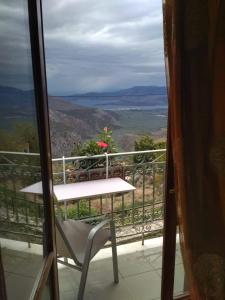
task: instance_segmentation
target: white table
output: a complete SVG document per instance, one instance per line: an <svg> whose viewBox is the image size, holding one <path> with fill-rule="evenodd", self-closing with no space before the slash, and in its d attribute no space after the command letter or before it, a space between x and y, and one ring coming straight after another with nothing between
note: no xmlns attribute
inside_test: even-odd
<svg viewBox="0 0 225 300"><path fill-rule="evenodd" d="M86 181L82 182L54 185L53 190L54 188L54 193L56 197L59 202L67 202L72 200L76 200L98 196L101 196L109 194L125 193L136 189L135 187L128 183L124 180L120 178L108 178L110 179L105 179ZM21 192L42 195L42 183L38 182L22 189Z"/></svg>
<svg viewBox="0 0 225 300"><path fill-rule="evenodd" d="M54 193L58 201L62 201L77 200L85 198L89 198L97 196L101 196L109 194L123 193L135 190L135 187L120 178L110 178L108 179L104 179L88 181L73 183L57 185L54 186Z"/></svg>
<svg viewBox="0 0 225 300"><path fill-rule="evenodd" d="M64 202L65 210L65 219L67 219L67 202L70 201L75 200L79 201L80 199L89 198L111 194L124 193L136 190L136 188L124 180L120 178L108 178L110 179L105 179L86 181L74 183L62 184L53 186L54 193L56 198L59 202ZM39 195L43 194L42 186L42 182L38 182L22 189L21 192Z"/></svg>

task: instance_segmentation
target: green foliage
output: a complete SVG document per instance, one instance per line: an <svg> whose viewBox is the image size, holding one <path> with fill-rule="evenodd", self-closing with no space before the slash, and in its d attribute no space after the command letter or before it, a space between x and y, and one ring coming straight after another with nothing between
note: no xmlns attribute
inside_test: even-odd
<svg viewBox="0 0 225 300"><path fill-rule="evenodd" d="M136 151L155 150L156 148L154 141L148 134L142 136L137 140L136 140L134 145L135 151ZM150 162L154 160L156 156L154 153L149 153L151 154L138 154L134 156L134 161L135 163L139 163L146 162L144 161Z"/></svg>
<svg viewBox="0 0 225 300"><path fill-rule="evenodd" d="M150 136L146 134L146 135L141 136L141 138L140 139L135 141L135 146L134 144L135 151L152 150L156 149L154 141Z"/></svg>
<svg viewBox="0 0 225 300"><path fill-rule="evenodd" d="M112 130L108 129L110 128L105 127L100 134L97 135L97 139L99 143L103 142L107 144L108 145L104 152L110 153L114 153L117 152L117 147L115 143L113 138L112 137Z"/></svg>
<svg viewBox="0 0 225 300"><path fill-rule="evenodd" d="M0 150L11 151L9 150L15 149L16 143L13 141L11 139L8 133L4 130L0 130ZM13 145L15 146L12 146Z"/></svg>
<svg viewBox="0 0 225 300"><path fill-rule="evenodd" d="M81 219L87 217L96 216L97 214L97 210L94 208L90 208L89 210L89 206L87 202L85 201L80 201L79 204L79 211L77 206L68 206L67 209L67 218L70 219ZM62 207L62 212L63 218L65 215L65 209L66 208Z"/></svg>
<svg viewBox="0 0 225 300"><path fill-rule="evenodd" d="M159 149L165 149L166 147L166 142L156 142L156 144L151 136L146 134L146 135L141 136L138 140L136 140L134 145L135 151L156 150ZM156 159L158 154L156 153L150 153L148 154L138 154L134 156L134 161L135 163L150 162Z"/></svg>
<svg viewBox="0 0 225 300"><path fill-rule="evenodd" d="M81 156L90 156L104 153L102 148L98 146L98 145L95 140L91 140L83 144L79 143L75 145L75 147L72 152L71 155L74 156L76 155Z"/></svg>
<svg viewBox="0 0 225 300"><path fill-rule="evenodd" d="M166 149L167 145L166 147L166 141L161 141L163 142L159 142L155 143L155 149Z"/></svg>
<svg viewBox="0 0 225 300"><path fill-rule="evenodd" d="M31 152L36 153L34 152L39 152L39 144L37 128L31 123L16 123L13 128L12 131L0 130L0 150L5 151L19 151L23 152L24 151Z"/></svg>
<svg viewBox="0 0 225 300"><path fill-rule="evenodd" d="M112 153L117 152L117 148L113 138L112 137L112 131L105 127L96 137L96 139L87 141L83 144L79 142L79 143L75 144L75 146L72 152L71 153L72 156L90 156L107 153ZM86 169L86 168L93 169L91 168L101 167L105 165L105 158L93 159L89 159L83 160L79 162L79 168Z"/></svg>
<svg viewBox="0 0 225 300"><path fill-rule="evenodd" d="M87 155L90 156L100 154L117 152L117 148L115 144L114 140L112 137L112 131L105 127L96 137L96 139L87 141L83 144L79 142L80 143L75 144L75 148L73 150L71 154L73 157L74 155L83 156Z"/></svg>
<svg viewBox="0 0 225 300"><path fill-rule="evenodd" d="M21 145L27 145L29 152L34 152L32 153L39 152L39 140L37 128L31 123L20 123L19 125L18 123L15 129L14 134L15 137Z"/></svg>

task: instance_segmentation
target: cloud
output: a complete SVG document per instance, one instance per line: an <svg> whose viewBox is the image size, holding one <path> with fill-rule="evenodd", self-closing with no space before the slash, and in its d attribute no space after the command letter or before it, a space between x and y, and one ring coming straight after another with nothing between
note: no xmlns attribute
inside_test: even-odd
<svg viewBox="0 0 225 300"><path fill-rule="evenodd" d="M0 86L10 86L19 88L24 89L31 89L33 85L32 78L32 65L30 47L29 32L28 21L27 8L23 1L10 0L0 4L0 38L1 42L0 63Z"/></svg>
<svg viewBox="0 0 225 300"><path fill-rule="evenodd" d="M65 94L95 91L115 90L129 87L137 85L165 85L165 80L163 54L162 16L161 1L157 0L80 0L71 1L67 0L53 1L55 0L47 0L43 2L44 23L48 84L49 93L56 94Z"/></svg>
<svg viewBox="0 0 225 300"><path fill-rule="evenodd" d="M165 85L163 54L162 13L160 0L46 0L42 2L43 10L48 86L49 93L57 95L94 91L116 90L137 85ZM0 4L0 38L1 42L0 65L0 85L14 86L23 89L32 89L32 71L29 38L27 8L24 1L18 0L10 0Z"/></svg>

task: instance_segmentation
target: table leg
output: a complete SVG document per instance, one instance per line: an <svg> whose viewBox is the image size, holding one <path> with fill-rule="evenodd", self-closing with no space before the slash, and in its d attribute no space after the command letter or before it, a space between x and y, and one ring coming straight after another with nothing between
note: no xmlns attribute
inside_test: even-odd
<svg viewBox="0 0 225 300"><path fill-rule="evenodd" d="M67 201L64 201L64 219L67 220ZM64 262L68 263L68 258L64 257Z"/></svg>
<svg viewBox="0 0 225 300"><path fill-rule="evenodd" d="M64 201L64 219L67 220L67 203L68 202Z"/></svg>

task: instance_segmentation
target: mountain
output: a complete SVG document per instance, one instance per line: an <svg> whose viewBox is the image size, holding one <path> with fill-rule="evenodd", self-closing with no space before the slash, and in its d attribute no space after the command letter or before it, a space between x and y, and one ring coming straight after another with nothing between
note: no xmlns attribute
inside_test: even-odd
<svg viewBox="0 0 225 300"><path fill-rule="evenodd" d="M119 95L134 95L138 96L145 95L147 96L152 95L167 95L167 91L166 87L162 86L136 86L131 88L119 90L117 93Z"/></svg>
<svg viewBox="0 0 225 300"><path fill-rule="evenodd" d="M53 97L49 96L49 104L50 124L52 148L53 156L70 155L72 149L74 145L74 142L81 141L91 138L99 132L103 127L107 126L113 129L120 127L117 118L117 114L113 112L106 112L100 109L83 107L74 103L69 102L57 97ZM33 122L35 117L35 104L33 91L24 91L9 87L0 87L0 98L5 100L0 102L0 129L11 130L15 124L23 122Z"/></svg>
<svg viewBox="0 0 225 300"><path fill-rule="evenodd" d="M11 110L10 114L12 118L14 115L13 116L14 112L16 117L18 111L20 115L26 114L24 115L29 115L33 116L35 102L34 101L34 96L33 91L25 91L15 88L8 87L4 87L0 86L0 98L5 100L3 102L1 99L0 108L0 115L3 116L9 112L9 104L11 108Z"/></svg>
<svg viewBox="0 0 225 300"><path fill-rule="evenodd" d="M140 134L152 134L160 132L166 128L167 116L167 99L165 87L133 87L133 88L106 93L90 93L68 97L63 97L49 96L49 107L52 151L55 158L63 155L68 156L73 148L75 142L88 140L93 138L100 130L106 126L113 130L113 135L121 151L126 150L133 150L134 141ZM0 86L0 128L9 131L18 123L33 123L36 127L35 116L35 104L33 91L24 91L14 88Z"/></svg>
<svg viewBox="0 0 225 300"><path fill-rule="evenodd" d="M100 92L102 93L95 92L91 92L83 94L78 94L67 96L64 97L80 97L95 96L102 97L109 96L107 97L113 96L111 97L118 96L131 96L150 95L166 95L167 93L166 87L162 86L136 86L129 88L116 91L108 92Z"/></svg>
<svg viewBox="0 0 225 300"><path fill-rule="evenodd" d="M130 107L143 107L166 106L167 104L167 92L166 87L154 86L136 86L131 88L110 92L95 93L93 92L83 94L79 94L68 96L62 96L65 100L73 102L84 106L91 107L98 107L104 109L116 109L120 108L123 109Z"/></svg>
<svg viewBox="0 0 225 300"><path fill-rule="evenodd" d="M51 135L53 154L55 156L70 155L72 149L74 145L74 142L83 141L91 138L97 134L100 130L106 126L115 129L120 127L118 120L117 114L113 112L106 112L99 109L83 107L79 105L74 104L64 100L58 97L51 97L50 95L49 99L50 117Z"/></svg>

